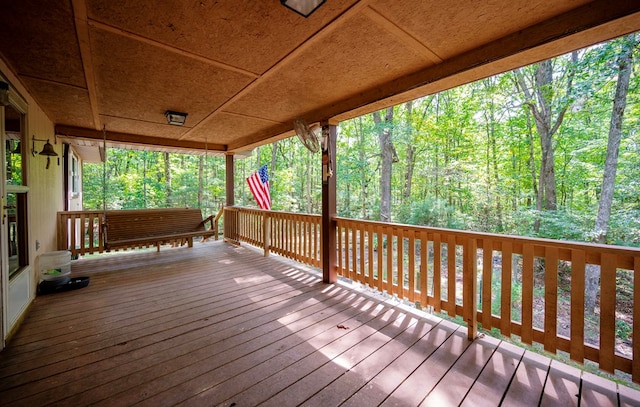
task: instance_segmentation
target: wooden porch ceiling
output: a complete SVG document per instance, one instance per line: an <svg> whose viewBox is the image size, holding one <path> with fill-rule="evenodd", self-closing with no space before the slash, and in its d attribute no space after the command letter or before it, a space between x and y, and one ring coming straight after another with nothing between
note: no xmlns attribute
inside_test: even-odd
<svg viewBox="0 0 640 407"><path fill-rule="evenodd" d="M631 406L640 404L640 393L487 336L469 343L464 327L394 305L341 285L327 285L295 263L275 257L265 258L261 253L245 247L237 248L219 241L182 248L112 256L72 263L72 273L92 276L90 285L80 290L38 297L27 319L0 358L0 396L3 406L82 405L195 405L310 405L326 406L424 405L523 406L534 405Z"/></svg>
<svg viewBox="0 0 640 407"><path fill-rule="evenodd" d="M323 120L339 121L564 53L640 29L640 3L633 0L562 0L558 1L534 0L462 1L329 0L307 20L282 6L278 0L206 0L173 2L110 0L59 0L44 3L36 0L3 1L0 16L0 55L53 121L59 134L97 144L104 126L107 130L107 137L115 143L186 149L242 151L292 134L292 120L299 116L311 123ZM184 128L168 125L163 114L167 109L189 113Z"/></svg>

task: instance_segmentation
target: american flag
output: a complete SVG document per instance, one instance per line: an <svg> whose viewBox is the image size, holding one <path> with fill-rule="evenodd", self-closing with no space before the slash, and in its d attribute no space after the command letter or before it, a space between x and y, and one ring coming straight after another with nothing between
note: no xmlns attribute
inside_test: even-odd
<svg viewBox="0 0 640 407"><path fill-rule="evenodd" d="M248 184L251 191L258 204L261 209L270 210L271 208L271 203L269 181L267 169L267 165L265 164L249 177L247 179Z"/></svg>

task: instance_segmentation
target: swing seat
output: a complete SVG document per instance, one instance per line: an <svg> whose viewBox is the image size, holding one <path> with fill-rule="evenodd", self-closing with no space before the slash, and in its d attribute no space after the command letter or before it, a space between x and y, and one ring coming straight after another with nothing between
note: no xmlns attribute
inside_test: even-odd
<svg viewBox="0 0 640 407"><path fill-rule="evenodd" d="M201 210L192 208L168 208L166 209L152 209L130 210L106 211L106 220L105 246L107 250L156 246L159 252L161 244L187 244L192 248L194 236L206 238L217 235L218 231L211 215L203 220ZM210 228L206 227L207 222L211 223Z"/></svg>

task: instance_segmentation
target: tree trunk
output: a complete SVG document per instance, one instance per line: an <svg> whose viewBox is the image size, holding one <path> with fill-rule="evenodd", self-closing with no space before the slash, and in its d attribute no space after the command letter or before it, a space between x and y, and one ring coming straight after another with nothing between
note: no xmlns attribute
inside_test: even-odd
<svg viewBox="0 0 640 407"><path fill-rule="evenodd" d="M172 207L171 202L172 204L172 179L170 159L170 154L166 152L164 154L164 171L165 179L166 201L166 207Z"/></svg>
<svg viewBox="0 0 640 407"><path fill-rule="evenodd" d="M365 156L365 140L363 126L363 119L364 118L360 117L358 122L359 126L359 132L358 130L359 140L359 156L360 178L361 176L360 183L361 186L360 191L360 204L361 202L362 219L369 219L367 211L368 206L367 205L367 167L365 164L366 159Z"/></svg>
<svg viewBox="0 0 640 407"><path fill-rule="evenodd" d="M406 111L406 125L408 133L406 145L406 167L403 197L403 203L410 201L412 186L412 182L415 164L415 149L412 118L413 106L413 102L412 101L405 103Z"/></svg>
<svg viewBox="0 0 640 407"><path fill-rule="evenodd" d="M517 85L525 97L525 103L529 108L533 116L540 141L541 153L541 161L538 196L538 206L547 210L557 210L557 195L554 160L554 136L561 125L569 105L570 96L573 91L573 83L574 71L572 65L576 63L578 54L574 51L571 56L571 61L566 78L566 101L560 104L554 121L553 115L554 98L554 81L552 60L546 60L535 65L534 77L532 85L533 95L521 69L515 71Z"/></svg>
<svg viewBox="0 0 640 407"><path fill-rule="evenodd" d="M203 208L203 204L204 198L203 200L204 184L204 156L199 156L198 161L198 188L197 203L199 208Z"/></svg>
<svg viewBox="0 0 640 407"><path fill-rule="evenodd" d="M143 154L143 180L142 178L143 184L143 208L147 208L147 154L145 151Z"/></svg>
<svg viewBox="0 0 640 407"><path fill-rule="evenodd" d="M380 191L380 220L383 222L391 222L391 214L390 210L391 204L391 187L392 165L394 161L394 157L395 150L392 143L392 131L391 127L393 119L393 106L386 109L384 124L379 112L373 112L374 121L378 129L379 144L380 148L382 161L381 166ZM397 159L397 154L395 157Z"/></svg>
<svg viewBox="0 0 640 407"><path fill-rule="evenodd" d="M312 161L311 152L307 150L306 156L307 154L306 161L306 180L307 190L305 191L307 196L306 203L306 212L311 214L313 209L312 207L313 203L312 190Z"/></svg>
<svg viewBox="0 0 640 407"><path fill-rule="evenodd" d="M618 78L611 115L606 156L601 191L593 236L593 242L605 244L613 197L616 176L622 124L626 104L630 78L633 67L632 55L636 43L635 36L631 36L623 45L623 49L618 61ZM586 266L585 315L594 315L595 307L600 277L600 266L590 264Z"/></svg>
<svg viewBox="0 0 640 407"><path fill-rule="evenodd" d="M278 141L276 141L272 143L272 153L270 166L270 170L269 174L271 178L272 177L274 173L275 175L277 153Z"/></svg>

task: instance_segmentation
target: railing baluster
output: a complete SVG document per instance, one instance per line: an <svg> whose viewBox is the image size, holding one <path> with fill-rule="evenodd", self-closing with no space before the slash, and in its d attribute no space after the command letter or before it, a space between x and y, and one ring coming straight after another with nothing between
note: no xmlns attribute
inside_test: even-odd
<svg viewBox="0 0 640 407"><path fill-rule="evenodd" d="M530 244L523 244L523 262L522 285L522 326L521 339L523 343L531 345L533 341L533 298L534 270L534 247Z"/></svg>
<svg viewBox="0 0 640 407"><path fill-rule="evenodd" d="M492 326L492 286L493 264L493 241L488 238L484 238L482 243L483 255L482 288L482 327L486 330L491 330Z"/></svg>
<svg viewBox="0 0 640 407"><path fill-rule="evenodd" d="M397 291L399 299L402 300L407 297L406 292L404 281L404 269L403 265L404 261L404 236L403 229L399 228L396 236L397 242L396 250L397 272Z"/></svg>
<svg viewBox="0 0 640 407"><path fill-rule="evenodd" d="M349 276L349 278L355 281L358 281L357 264L357 252L358 254L357 246L358 242L357 237L357 228L354 223L350 223L351 233L351 266Z"/></svg>
<svg viewBox="0 0 640 407"><path fill-rule="evenodd" d="M545 321L544 350L555 354L557 347L557 300L558 278L558 250L554 247L546 247L545 275Z"/></svg>
<svg viewBox="0 0 640 407"><path fill-rule="evenodd" d="M457 276L456 261L456 238L454 234L449 234L447 241L447 305L446 309L447 313L450 317L455 317L456 313L456 280Z"/></svg>
<svg viewBox="0 0 640 407"><path fill-rule="evenodd" d="M375 288L374 273L374 260L373 249L374 241L373 237L374 233L374 225L369 224L367 228L367 234L368 268L368 286L371 288Z"/></svg>
<svg viewBox="0 0 640 407"><path fill-rule="evenodd" d="M600 318L600 361L599 365L600 369L612 373L614 372L615 362L615 329L616 287L616 254L603 253L601 257L601 269Z"/></svg>
<svg viewBox="0 0 640 407"><path fill-rule="evenodd" d="M584 358L584 312L585 290L585 252L581 250L572 250L571 255L571 312L570 316L571 326L571 341L570 358L575 361L583 364Z"/></svg>
<svg viewBox="0 0 640 407"><path fill-rule="evenodd" d="M474 340L477 336L477 241L473 238L468 238L463 247L463 316L468 328L468 340Z"/></svg>
<svg viewBox="0 0 640 407"><path fill-rule="evenodd" d="M633 304L632 347L632 378L635 383L640 383L640 303L640 256L633 257L633 291L634 299Z"/></svg>
<svg viewBox="0 0 640 407"><path fill-rule="evenodd" d="M386 274L387 279L386 284L387 293L390 295L394 295L393 282L393 228L390 226L385 227L386 241L386 263L387 267Z"/></svg>
<svg viewBox="0 0 640 407"><path fill-rule="evenodd" d="M512 297L511 299L512 291L512 243L508 241L502 243L502 277L501 284L502 288L501 295L501 333L507 337L511 336L511 319Z"/></svg>
<svg viewBox="0 0 640 407"><path fill-rule="evenodd" d="M343 240L343 227L342 223L337 226L337 235L338 249L339 251L337 256L338 264L338 274L344 276L345 271L343 261L345 248Z"/></svg>
<svg viewBox="0 0 640 407"><path fill-rule="evenodd" d="M415 293L416 289L415 284L415 232L412 230L408 232L408 246L409 244L408 253L408 263L409 267L408 271L409 275L409 286L408 297L410 302L415 303L416 299Z"/></svg>
<svg viewBox="0 0 640 407"><path fill-rule="evenodd" d="M434 302L433 306L436 313L441 311L442 298L441 289L442 286L441 281L441 266L442 262L441 257L441 237L439 233L434 233L433 243L434 257L434 275L433 282L434 286L433 290Z"/></svg>
<svg viewBox="0 0 640 407"><path fill-rule="evenodd" d="M345 222L344 238L345 246L344 254L345 258L345 263L344 261L345 268L344 273L344 277L351 278L350 271L350 256L351 250L350 227L351 227L349 222Z"/></svg>
<svg viewBox="0 0 640 407"><path fill-rule="evenodd" d="M383 292L383 276L384 270L383 272L384 267L383 254L383 237L384 233L383 229L381 225L376 225L377 247L377 289L381 292Z"/></svg>
<svg viewBox="0 0 640 407"><path fill-rule="evenodd" d="M419 233L420 245L420 299L419 299L421 307L426 307L428 302L428 244L428 233L422 229Z"/></svg>
<svg viewBox="0 0 640 407"><path fill-rule="evenodd" d="M366 281L365 256L365 232L364 228L360 225L358 225L359 235L359 241L360 263L359 265L360 269L361 280L364 284Z"/></svg>
<svg viewBox="0 0 640 407"><path fill-rule="evenodd" d="M268 257L270 253L271 222L270 221L269 212L263 212L262 223L263 228L262 233L263 237L264 255L266 257Z"/></svg>

